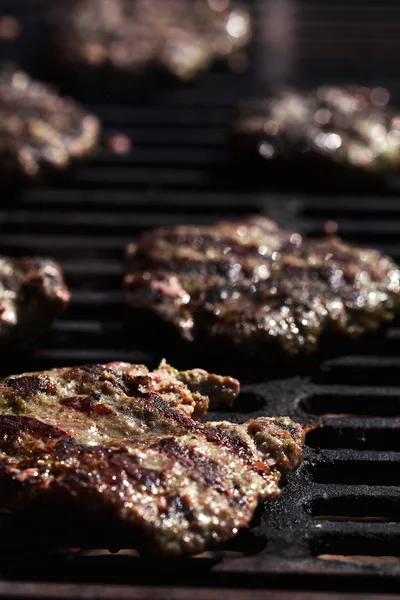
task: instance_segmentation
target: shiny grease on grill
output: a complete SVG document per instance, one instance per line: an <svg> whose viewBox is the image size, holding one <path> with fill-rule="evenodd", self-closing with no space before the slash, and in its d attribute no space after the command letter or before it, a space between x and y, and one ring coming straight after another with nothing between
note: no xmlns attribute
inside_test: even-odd
<svg viewBox="0 0 400 600"><path fill-rule="evenodd" d="M386 321L390 321L400 305L400 272L392 260L375 251L349 246L336 237L328 236L322 239L307 239L296 233L282 230L273 222L263 217L250 217L236 222L224 222L211 227L182 226L156 229L141 236L136 244L130 245L127 251L128 267L124 282L125 300L131 311L131 319L135 323L135 310L151 312L161 320L173 325L182 338L191 341L207 342L211 339L229 344L229 351L264 356L279 349L290 355L313 353L317 349L321 335L328 332L354 338L375 330Z"/></svg>

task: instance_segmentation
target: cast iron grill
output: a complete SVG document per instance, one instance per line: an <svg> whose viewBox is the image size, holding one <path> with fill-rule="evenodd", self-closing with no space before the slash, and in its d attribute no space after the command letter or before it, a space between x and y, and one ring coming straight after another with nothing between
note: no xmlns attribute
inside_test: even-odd
<svg viewBox="0 0 400 600"><path fill-rule="evenodd" d="M164 598L229 598L268 597L261 589L291 589L385 591L397 589L400 581L400 323L394 323L384 332L353 345L346 341L330 358L324 358L290 377L280 378L266 367L261 381L247 380L233 412L215 413L210 418L240 421L261 415L288 414L304 423L323 424L308 434L304 466L287 481L282 498L259 509L251 529L225 548L192 559L156 561L139 558L132 550L122 550L114 556L104 548L87 547L77 554L61 548L79 545L77 540L47 536L43 523L22 523L13 531L9 515L4 515L0 532L0 597L37 598L41 597ZM33 254L51 255L62 263L72 294L72 305L50 333L43 338L33 354L1 357L1 374L59 366L117 360L155 364L161 357L157 350L145 350L123 330L120 288L125 244L149 227L177 223L209 223L251 213L267 214L284 225L308 234L320 234L327 219L337 221L341 235L351 242L374 246L400 260L400 211L395 184L367 202L355 197L288 195L263 192L251 183L241 189L235 180L225 139L232 103L253 90L254 82L250 74L235 75L211 72L189 87L167 86L145 101L115 105L113 97L99 94L93 108L109 128L131 135L134 145L129 155L117 156L105 150L52 185L31 188L6 199L0 211L0 252L15 255ZM10 10L24 3L14 1ZM296 597L293 591L281 599ZM45 4L37 0L30 8Z"/></svg>

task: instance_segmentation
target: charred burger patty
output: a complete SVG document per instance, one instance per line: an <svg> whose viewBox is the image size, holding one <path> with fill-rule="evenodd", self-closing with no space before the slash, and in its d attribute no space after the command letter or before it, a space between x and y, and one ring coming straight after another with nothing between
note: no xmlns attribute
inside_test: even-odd
<svg viewBox="0 0 400 600"><path fill-rule="evenodd" d="M65 310L69 302L70 294L64 282L60 266L50 259L34 257L14 258L0 256L0 344L6 345L13 344L23 345L30 342L48 328L54 319Z"/></svg>
<svg viewBox="0 0 400 600"><path fill-rule="evenodd" d="M100 131L100 123L96 117L87 113L84 109L71 99L62 97L45 84L35 81L22 71L3 66L0 70L0 146L2 179L7 180L38 178L49 170L61 170L67 167L72 160L82 158L89 154L96 146Z"/></svg>
<svg viewBox="0 0 400 600"><path fill-rule="evenodd" d="M289 355L308 354L316 351L322 334L332 333L353 339L379 328L381 324L392 319L400 304L400 271L391 259L376 251L353 247L332 236L320 239L307 239L296 233L282 230L273 222L263 217L251 217L238 221L221 223L211 227L181 226L157 229L144 234L127 249L128 267L124 282L125 299L133 322L140 319L139 314L151 314L173 326L183 339L193 342L204 342L211 348L210 340L223 342L232 353L243 352L263 357L279 350Z"/></svg>
<svg viewBox="0 0 400 600"><path fill-rule="evenodd" d="M87 523L107 524L113 529L120 526L129 538L131 546L140 551L168 555L193 554L233 538L241 528L248 526L258 502L279 496L281 474L297 468L302 461L304 434L302 428L286 417L252 419L240 425L227 422L201 423L193 419L205 414L209 404L231 404L239 391L239 383L234 379L210 374L200 369L179 372L163 362L156 371L150 372L144 366L121 363L57 369L8 377L0 386L0 505L15 511L26 510L32 505L55 506L60 513L66 507L83 513Z"/></svg>
<svg viewBox="0 0 400 600"><path fill-rule="evenodd" d="M400 114L389 103L389 94L385 89L354 86L334 87L324 86L313 90L305 91L292 88L283 89L268 97L255 99L243 102L239 108L233 127L235 146L245 156L260 156L268 162L307 161L311 164L316 162L345 167L360 172L380 173L399 170L400 152Z"/></svg>
<svg viewBox="0 0 400 600"><path fill-rule="evenodd" d="M121 70L136 70L152 64L160 65L181 79L189 79L206 68L217 58L227 58L245 46L250 37L250 19L247 11L237 6L214 8L205 0L195 3L189 0L80 0L72 2L68 0L53 12L52 20L55 24L61 53L67 62L95 67L110 65Z"/></svg>

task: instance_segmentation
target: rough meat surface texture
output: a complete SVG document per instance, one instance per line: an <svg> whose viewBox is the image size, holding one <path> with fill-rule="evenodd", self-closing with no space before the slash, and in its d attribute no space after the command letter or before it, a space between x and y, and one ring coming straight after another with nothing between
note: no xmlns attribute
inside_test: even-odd
<svg viewBox="0 0 400 600"><path fill-rule="evenodd" d="M279 349L290 355L313 353L317 348L321 334L328 332L354 338L377 329L383 322L391 320L400 303L400 271L391 259L375 251L349 246L336 237L328 236L322 239L307 239L296 233L281 230L275 223L263 217L251 217L238 221L221 223L211 227L180 226L153 230L141 236L137 243L128 247L128 272L124 281L125 299L135 321L135 310L146 311L173 325L184 340L205 342L210 349L210 339L228 344L229 352L242 351L262 357Z"/></svg>
<svg viewBox="0 0 400 600"><path fill-rule="evenodd" d="M233 538L240 529L248 526L258 502L280 495L278 484L282 473L297 468L302 461L303 429L288 418L258 418L237 426L229 422L201 423L193 419L206 413L209 397L214 404L230 404L239 392L239 384L234 378L212 375L200 369L179 372L163 362L157 371L149 372L144 366L119 363L60 369L8 377L0 386L0 504L16 511L41 502L45 505L74 506L87 513L87 520L122 527L131 535L131 542L139 551L167 555L193 554Z"/></svg>
<svg viewBox="0 0 400 600"><path fill-rule="evenodd" d="M0 70L0 154L2 162L2 175L4 179L35 178L42 175L45 170L61 170L67 167L72 159L82 158L91 152L97 144L100 130L100 124L97 118L89 114L71 99L61 97L47 85L35 81L22 71L3 66Z"/></svg>
<svg viewBox="0 0 400 600"><path fill-rule="evenodd" d="M0 343L7 344L14 343L23 344L31 341L51 324L54 318L63 312L69 303L70 295L64 282L60 266L50 259L33 257L13 258L0 256Z"/></svg>
<svg viewBox="0 0 400 600"><path fill-rule="evenodd" d="M80 0L73 2L69 0L57 9L52 19L56 26L60 48L65 61L98 67L107 64L119 69L138 69L152 63L160 65L181 79L189 79L206 68L217 58L226 58L244 47L250 38L250 19L246 10L233 6L216 10L205 0L194 2L189 0Z"/></svg>
<svg viewBox="0 0 400 600"><path fill-rule="evenodd" d="M301 161L320 159L362 171L381 172L393 170L398 171L400 154L400 114L388 104L390 96L386 89L351 86L343 87L331 87L325 86L306 92L294 89L284 89L269 97L244 102L239 109L234 125L234 134L237 147L244 152L259 155L268 161L294 159Z"/></svg>

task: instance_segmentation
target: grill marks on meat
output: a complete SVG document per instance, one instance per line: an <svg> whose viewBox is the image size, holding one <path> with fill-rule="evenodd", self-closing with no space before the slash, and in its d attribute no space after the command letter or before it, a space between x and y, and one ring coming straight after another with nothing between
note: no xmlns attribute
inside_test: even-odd
<svg viewBox="0 0 400 600"><path fill-rule="evenodd" d="M0 153L2 160L2 174L4 178L39 178L46 170L60 170L66 168L71 160L85 157L96 147L100 131L100 124L97 118L89 114L71 99L58 96L56 92L46 85L35 81L22 71L2 66L0 70Z"/></svg>
<svg viewBox="0 0 400 600"><path fill-rule="evenodd" d="M381 88L370 88L353 86L341 87L331 87L325 86L306 92L294 89L284 89L267 98L244 102L239 109L234 125L233 132L239 149L259 155L268 161L294 159L304 162L306 158L323 159L349 167L371 172L383 172L398 169L400 150L400 116L388 103L390 97L388 91Z"/></svg>
<svg viewBox="0 0 400 600"><path fill-rule="evenodd" d="M280 495L278 483L282 473L297 468L302 460L303 430L287 418L259 418L240 425L229 423L200 423L191 417L205 413L209 399L198 396L207 393L211 382L215 403L218 396L218 382L224 404L229 389L231 402L239 391L239 382L227 377L218 377L199 370L180 373L163 362L158 371L150 372L143 366L124 363L112 363L81 368L66 368L8 378L0 385L0 505L17 510L42 502L46 506L56 500L58 506L75 507L94 523L101 519L130 533L132 546L140 551L168 555L193 554L233 538L241 528L248 525L259 502ZM183 380L196 383L194 393ZM94 408L102 405L108 409L107 414ZM19 387L16 383L19 378L24 382ZM140 391L145 377L145 387Z"/></svg>
<svg viewBox="0 0 400 600"><path fill-rule="evenodd" d="M69 302L70 294L64 282L60 266L49 259L28 257L20 258L0 257L0 343L9 344L24 344L30 342L45 330L59 314L63 313ZM33 378L27 377L14 382L16 386L29 388L39 384ZM39 385L44 385L43 380Z"/></svg>
<svg viewBox="0 0 400 600"><path fill-rule="evenodd" d="M250 217L240 221L220 223L212 227L198 227L182 226L156 229L141 236L136 244L127 248L128 270L124 282L124 294L134 322L136 310L148 312L173 325L184 340L210 343L210 339L228 344L237 351L262 357L278 349L290 355L314 353L317 349L321 335L328 332L354 338L375 330L383 323L392 319L400 304L400 271L391 259L375 251L353 247L332 236L321 239L307 239L295 233L282 230L273 222L263 217Z"/></svg>
<svg viewBox="0 0 400 600"><path fill-rule="evenodd" d="M69 397L61 400L60 402L63 406L68 407L86 414L91 417L98 415L112 415L113 411L108 407L99 401L99 395L97 394L81 397L77 396Z"/></svg>
<svg viewBox="0 0 400 600"><path fill-rule="evenodd" d="M204 70L217 58L228 58L246 46L250 38L250 16L243 8L233 6L220 10L215 10L204 0L194 3L190 0L115 0L81 0L73 2L68 0L53 13L52 20L56 26L61 51L66 61L97 67L109 64L122 70L137 70L151 64L160 65L179 78L185 80Z"/></svg>

